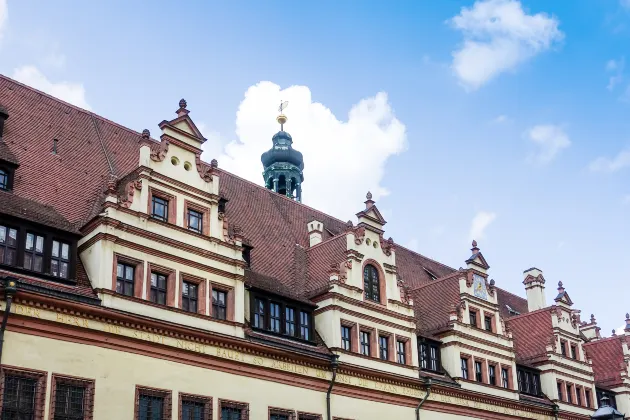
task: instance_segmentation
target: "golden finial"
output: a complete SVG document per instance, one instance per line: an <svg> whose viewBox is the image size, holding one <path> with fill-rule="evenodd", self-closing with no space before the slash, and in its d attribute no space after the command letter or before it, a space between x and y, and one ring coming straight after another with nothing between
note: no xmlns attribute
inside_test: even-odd
<svg viewBox="0 0 630 420"><path fill-rule="evenodd" d="M283 114L284 108L285 110L288 106L288 101L281 101L281 103L278 109L280 113L277 118L277 122L281 125L281 131L283 131L283 125L287 122L288 118Z"/></svg>

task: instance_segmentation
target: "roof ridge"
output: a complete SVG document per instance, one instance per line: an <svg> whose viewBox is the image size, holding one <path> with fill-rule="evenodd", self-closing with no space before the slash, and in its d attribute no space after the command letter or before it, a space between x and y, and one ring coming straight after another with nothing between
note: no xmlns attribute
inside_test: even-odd
<svg viewBox="0 0 630 420"><path fill-rule="evenodd" d="M433 285L438 284L446 280L452 279L452 278L456 277L457 274L461 274L462 273L458 270L446 276L444 276L433 281L423 284L420 285L415 288L409 290L409 292L413 292L426 287Z"/></svg>
<svg viewBox="0 0 630 420"><path fill-rule="evenodd" d="M522 299L526 301L527 299L521 296L515 294L503 288L501 288L497 286L495 286L496 288L501 290L506 293L511 295L520 299Z"/></svg>
<svg viewBox="0 0 630 420"><path fill-rule="evenodd" d="M511 321L516 319L519 318L519 319L530 315L535 314L542 313L546 311L549 311L552 307L549 306L529 312L518 315L513 316L507 319L506 321Z"/></svg>
<svg viewBox="0 0 630 420"><path fill-rule="evenodd" d="M459 271L458 270L431 258L412 250L404 246L397 244L396 243L396 247L404 249L418 256L435 263L444 267L452 270L455 272Z"/></svg>
<svg viewBox="0 0 630 420"><path fill-rule="evenodd" d="M595 344L607 341L620 340L622 336L618 335L620 336L614 336L601 338L597 340L587 342L582 345L586 346L591 345L595 345Z"/></svg>
<svg viewBox="0 0 630 420"><path fill-rule="evenodd" d="M338 234L327 239L321 242L306 249L307 252L320 246L321 245L326 244L333 241L333 240L337 240L343 237L346 232L345 232Z"/></svg>

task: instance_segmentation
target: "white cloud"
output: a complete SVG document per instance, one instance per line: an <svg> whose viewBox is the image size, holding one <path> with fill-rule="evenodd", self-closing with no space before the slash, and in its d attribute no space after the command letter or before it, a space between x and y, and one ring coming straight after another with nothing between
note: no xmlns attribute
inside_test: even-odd
<svg viewBox="0 0 630 420"><path fill-rule="evenodd" d="M6 0L0 0L0 41L2 38L3 34L8 18L8 6Z"/></svg>
<svg viewBox="0 0 630 420"><path fill-rule="evenodd" d="M620 0L620 4L623 8L630 9L630 0Z"/></svg>
<svg viewBox="0 0 630 420"><path fill-rule="evenodd" d="M608 172L610 173L618 171L630 165L630 150L624 150L620 152L612 159L604 157L599 157L589 164L589 169L594 172Z"/></svg>
<svg viewBox="0 0 630 420"><path fill-rule="evenodd" d="M60 99L87 110L91 109L85 98L85 90L82 84L64 81L55 83L50 81L41 71L34 66L27 65L15 69L12 77L16 80L35 88Z"/></svg>
<svg viewBox="0 0 630 420"><path fill-rule="evenodd" d="M272 136L280 129L275 120L280 100L288 100L290 105L286 112L289 119L284 129L292 135L294 148L303 153L305 162L303 192L304 203L343 219L353 218L356 211L361 210L366 192L371 191L375 201L389 193L381 183L388 158L403 151L406 146L406 127L396 118L385 93L361 100L351 108L346 121L338 119L325 105L312 101L311 92L307 86L294 86L284 89L271 82L261 82L248 89L236 115L236 131L237 139L226 144L223 155L218 157L219 166L258 184L263 184L260 155L272 146ZM204 160L214 158L207 152L214 147L209 139L204 146Z"/></svg>
<svg viewBox="0 0 630 420"><path fill-rule="evenodd" d="M624 78L625 58L623 57L618 60L610 59L606 64L606 71L611 74L609 77L609 81L606 89L613 91L614 87L622 82Z"/></svg>
<svg viewBox="0 0 630 420"><path fill-rule="evenodd" d="M500 115L495 118L491 121L495 124L501 124L510 122L511 120L508 116L504 115Z"/></svg>
<svg viewBox="0 0 630 420"><path fill-rule="evenodd" d="M527 14L518 0L479 0L470 8L464 6L459 14L448 21L456 29L462 32L464 38L462 47L453 52L452 68L462 85L470 90L475 90L503 72L515 69L518 65L547 50L564 38L564 34L558 29L559 20L544 13Z"/></svg>
<svg viewBox="0 0 630 420"><path fill-rule="evenodd" d="M562 150L567 148L572 144L568 136L564 131L562 127L550 124L548 125L537 125L528 130L527 137L538 146L538 151L532 156L532 160L539 163L544 164L551 162Z"/></svg>
<svg viewBox="0 0 630 420"><path fill-rule="evenodd" d="M485 235L485 231L490 224L495 220L497 215L494 212L480 211L473 218L470 230L469 240L478 240L483 239Z"/></svg>

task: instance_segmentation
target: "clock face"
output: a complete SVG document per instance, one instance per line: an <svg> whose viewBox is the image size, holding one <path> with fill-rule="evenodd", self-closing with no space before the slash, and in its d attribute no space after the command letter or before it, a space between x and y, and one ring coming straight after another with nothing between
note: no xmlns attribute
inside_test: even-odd
<svg viewBox="0 0 630 420"><path fill-rule="evenodd" d="M487 300L488 299L486 286L485 283L485 279L482 277L474 273L473 278L473 288L474 296L482 299Z"/></svg>

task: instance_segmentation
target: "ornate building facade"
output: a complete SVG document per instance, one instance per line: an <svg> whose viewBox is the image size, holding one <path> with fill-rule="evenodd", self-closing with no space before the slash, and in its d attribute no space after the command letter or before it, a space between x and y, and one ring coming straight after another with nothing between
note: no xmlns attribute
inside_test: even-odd
<svg viewBox="0 0 630 420"><path fill-rule="evenodd" d="M585 322L560 281L553 306L546 305L544 273L534 267L523 272L523 297L508 293L489 277L490 266L476 242L462 257L466 268L455 269L400 246L385 233L386 222L369 192L354 221L345 222L302 204L304 157L292 147L293 139L282 127L262 157L263 181L259 186L200 159L203 138L182 99L173 119L161 121L159 140L147 130L136 132L0 75L0 280L2 284L0 343L0 417L10 419L358 420L395 419L587 419L606 398L623 413L630 414L630 316L624 331L602 339L594 316Z"/></svg>

